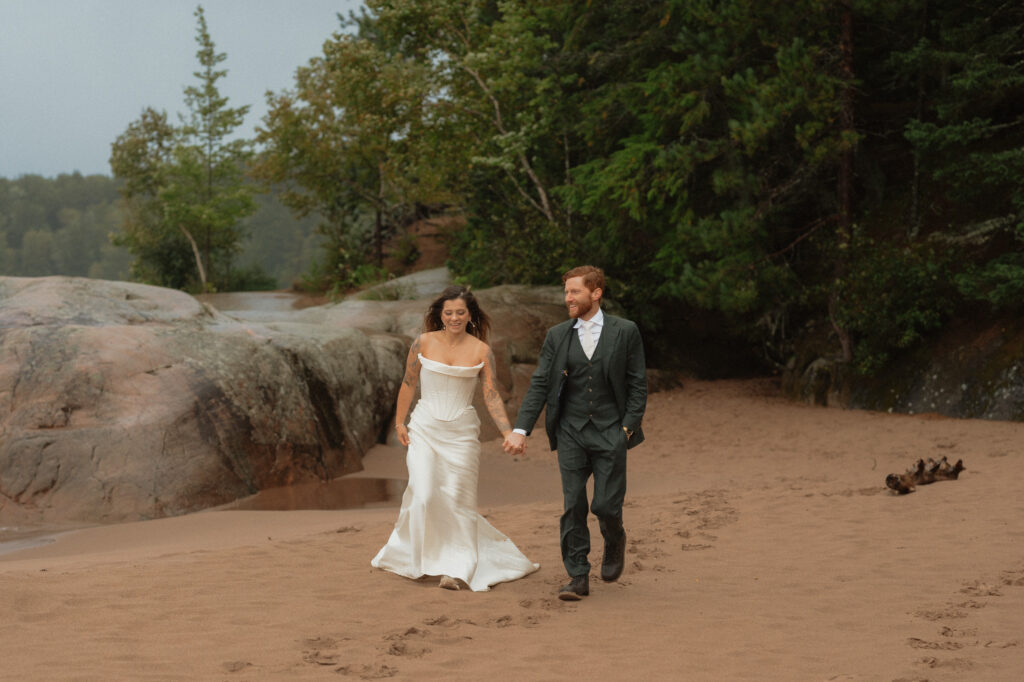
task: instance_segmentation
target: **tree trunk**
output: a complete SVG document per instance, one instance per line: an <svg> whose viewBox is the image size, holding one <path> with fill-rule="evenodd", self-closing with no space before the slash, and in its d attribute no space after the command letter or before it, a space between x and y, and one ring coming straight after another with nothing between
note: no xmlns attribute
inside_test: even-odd
<svg viewBox="0 0 1024 682"><path fill-rule="evenodd" d="M854 131L853 90L854 71L853 64L853 14L851 0L841 0L841 25L840 34L841 76L844 83L840 96L840 127L843 145L839 161L837 194L838 216L837 242L839 246L836 263L836 282L841 284L848 271L848 260L852 237L852 194L854 150L851 140ZM831 321L839 339L842 362L852 361L852 341L850 333L837 319L836 312L842 293L834 287L830 297L829 310Z"/></svg>
<svg viewBox="0 0 1024 682"><path fill-rule="evenodd" d="M198 271L201 283L202 291L207 292L207 280L206 273L200 251L196 241L190 233L184 226L179 224L179 227L190 243L192 248Z"/></svg>
<svg viewBox="0 0 1024 682"><path fill-rule="evenodd" d="M910 241L915 241L920 231L921 219L920 201L921 185L921 156L919 151L916 147L913 152L913 173L911 191L911 204L907 236ZM925 71L924 67L919 67L917 82L916 105L915 116L919 121L923 119L924 113L925 89ZM928 1L923 2L918 41L924 38L927 30Z"/></svg>
<svg viewBox="0 0 1024 682"><path fill-rule="evenodd" d="M383 268L383 231L381 210L379 208L375 210L376 217L375 232L375 250L376 264L378 268Z"/></svg>

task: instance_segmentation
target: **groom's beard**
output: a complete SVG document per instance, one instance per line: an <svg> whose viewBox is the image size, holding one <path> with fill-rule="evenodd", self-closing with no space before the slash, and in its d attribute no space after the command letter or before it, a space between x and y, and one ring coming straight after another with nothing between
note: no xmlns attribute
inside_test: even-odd
<svg viewBox="0 0 1024 682"><path fill-rule="evenodd" d="M573 302L576 308L568 307L568 313L571 319L581 318L588 314L592 309L594 304L592 300L578 300Z"/></svg>

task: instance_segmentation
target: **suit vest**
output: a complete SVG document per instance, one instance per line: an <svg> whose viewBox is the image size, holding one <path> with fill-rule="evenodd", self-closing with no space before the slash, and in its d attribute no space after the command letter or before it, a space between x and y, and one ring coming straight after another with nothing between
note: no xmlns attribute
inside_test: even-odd
<svg viewBox="0 0 1024 682"><path fill-rule="evenodd" d="M618 425L621 419L613 391L606 379L602 350L605 333L601 337L591 359L587 358L582 348L577 330L572 328L567 357L567 376L563 391L562 419L566 420L574 429L581 430L589 420L599 429L604 429Z"/></svg>

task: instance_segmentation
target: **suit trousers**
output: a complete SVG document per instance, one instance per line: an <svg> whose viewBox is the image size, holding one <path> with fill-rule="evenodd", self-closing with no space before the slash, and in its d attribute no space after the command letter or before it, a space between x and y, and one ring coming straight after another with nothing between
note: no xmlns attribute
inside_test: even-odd
<svg viewBox="0 0 1024 682"><path fill-rule="evenodd" d="M606 429L599 429L589 420L580 431L562 421L557 438L557 453L563 491L564 511L560 521L562 559L568 574L574 576L589 574L590 534L587 521L588 515L587 482L592 474L594 479L594 490L590 511L597 517L605 544L619 541L623 538L622 510L626 487L627 440L621 426L615 425Z"/></svg>

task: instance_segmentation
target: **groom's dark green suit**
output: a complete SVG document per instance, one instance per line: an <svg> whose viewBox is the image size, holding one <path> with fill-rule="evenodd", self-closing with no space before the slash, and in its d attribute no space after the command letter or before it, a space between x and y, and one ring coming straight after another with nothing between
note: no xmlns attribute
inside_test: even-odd
<svg viewBox="0 0 1024 682"><path fill-rule="evenodd" d="M561 521L561 541L563 562L570 576L588 575L590 540L587 524L587 480L594 475L594 494L590 510L598 517L606 548L626 542L621 518L626 485L626 451L644 440L641 424L645 409L647 389L643 345L638 329L633 322L603 313L604 320L598 343L591 358L587 358L580 342L576 319L570 319L550 329L545 339L537 367L518 413L515 428L530 433L542 409L546 408L545 426L551 449L557 449L563 489L564 511Z"/></svg>

